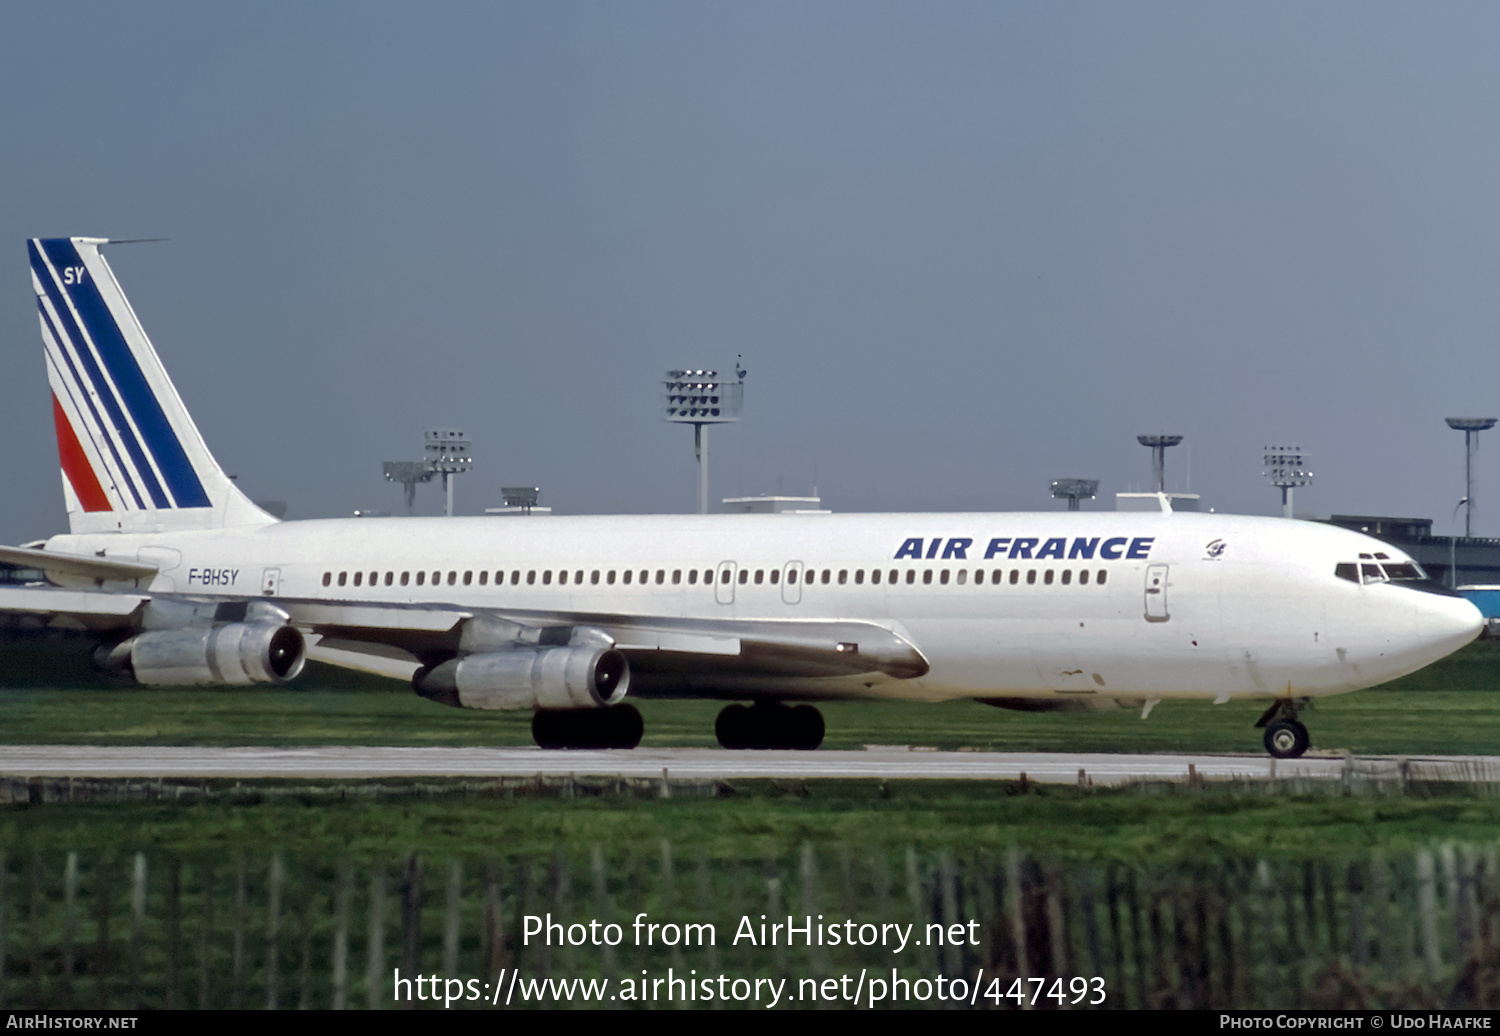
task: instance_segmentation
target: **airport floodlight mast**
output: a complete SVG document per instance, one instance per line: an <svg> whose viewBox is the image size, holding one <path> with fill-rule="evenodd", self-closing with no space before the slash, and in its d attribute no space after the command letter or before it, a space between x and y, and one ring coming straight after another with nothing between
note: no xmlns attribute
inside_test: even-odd
<svg viewBox="0 0 1500 1036"><path fill-rule="evenodd" d="M695 454L699 466L699 514L708 514L708 426L738 422L743 403L743 382L747 373L738 357L735 367L736 381L721 381L717 371L702 369L669 369L665 382L665 417L670 422L693 425Z"/></svg>
<svg viewBox="0 0 1500 1036"><path fill-rule="evenodd" d="M388 461L383 463L384 478L388 481L403 483L404 496L409 516L413 514L416 488L418 484L430 482L434 474L425 461Z"/></svg>
<svg viewBox="0 0 1500 1036"><path fill-rule="evenodd" d="M1182 443L1183 435L1156 434L1154 435L1138 435L1137 439L1139 443L1151 449L1153 453L1153 468L1154 492L1165 493L1165 475L1164 471L1165 449Z"/></svg>
<svg viewBox="0 0 1500 1036"><path fill-rule="evenodd" d="M427 463L431 470L442 477L445 495L446 517L452 517L454 500L452 476L471 471L473 459L469 452L472 444L461 430L449 428L434 428L425 431L425 451Z"/></svg>
<svg viewBox="0 0 1500 1036"><path fill-rule="evenodd" d="M1283 514L1286 518L1293 518L1293 489L1312 484L1313 474L1307 467L1307 456L1299 445L1292 444L1265 446L1263 476L1274 486L1281 490Z"/></svg>
<svg viewBox="0 0 1500 1036"><path fill-rule="evenodd" d="M1078 511L1080 499L1095 499L1100 481L1096 479L1063 478L1051 482L1050 487L1052 496L1059 499L1068 499L1068 511Z"/></svg>
<svg viewBox="0 0 1500 1036"><path fill-rule="evenodd" d="M1465 431L1466 455L1466 490L1463 502L1465 506L1465 538L1472 537L1472 520L1475 503L1473 476L1473 463L1478 445L1478 433L1494 426L1497 422L1497 418L1462 418L1450 417L1445 419L1450 428Z"/></svg>
<svg viewBox="0 0 1500 1036"><path fill-rule="evenodd" d="M434 428L425 431L424 461L388 461L383 463L384 478L389 481L402 483L409 516L414 512L415 491L418 484L430 482L434 476L441 476L444 488L446 516L451 517L453 513L453 487L451 476L471 470L472 458L469 451L472 443L460 430L448 428Z"/></svg>
<svg viewBox="0 0 1500 1036"><path fill-rule="evenodd" d="M538 506L540 487L502 487L501 491L503 503L506 508L519 508L523 514L529 514L533 508Z"/></svg>

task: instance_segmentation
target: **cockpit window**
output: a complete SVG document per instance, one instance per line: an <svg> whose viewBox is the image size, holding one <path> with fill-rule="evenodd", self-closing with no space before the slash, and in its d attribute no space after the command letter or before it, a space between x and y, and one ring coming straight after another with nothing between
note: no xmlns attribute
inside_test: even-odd
<svg viewBox="0 0 1500 1036"><path fill-rule="evenodd" d="M1368 554L1361 554L1361 563L1340 563L1335 566L1335 576L1354 582L1370 583L1387 581L1400 582L1424 582L1428 580L1426 573L1415 563L1394 561L1384 554L1374 555L1384 563L1378 562Z"/></svg>
<svg viewBox="0 0 1500 1036"><path fill-rule="evenodd" d="M1357 564L1350 562L1340 563L1335 566L1335 576L1352 582L1367 584L1388 582L1407 588L1445 596L1459 596L1457 592L1432 580L1420 566L1410 561L1394 561L1386 553L1360 554L1361 561Z"/></svg>

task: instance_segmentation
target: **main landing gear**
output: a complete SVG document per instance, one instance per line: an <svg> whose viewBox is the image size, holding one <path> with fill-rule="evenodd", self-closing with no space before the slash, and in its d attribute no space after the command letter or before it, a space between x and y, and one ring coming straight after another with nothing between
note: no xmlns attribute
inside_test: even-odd
<svg viewBox="0 0 1500 1036"><path fill-rule="evenodd" d="M784 749L813 750L820 745L825 733L824 719L817 709L806 704L790 708L777 702L758 702L750 707L738 704L729 705L720 712L715 725L715 732L720 745L727 749Z"/></svg>
<svg viewBox="0 0 1500 1036"><path fill-rule="evenodd" d="M633 749L639 744L643 731L643 719L634 705L624 704L607 708L558 711L540 710L534 713L532 723L533 739L539 747L546 749Z"/></svg>
<svg viewBox="0 0 1500 1036"><path fill-rule="evenodd" d="M1264 746L1273 758L1297 758L1303 755L1310 745L1310 736L1306 727L1297 719L1296 704L1292 699L1278 699L1261 717L1256 726L1264 728Z"/></svg>

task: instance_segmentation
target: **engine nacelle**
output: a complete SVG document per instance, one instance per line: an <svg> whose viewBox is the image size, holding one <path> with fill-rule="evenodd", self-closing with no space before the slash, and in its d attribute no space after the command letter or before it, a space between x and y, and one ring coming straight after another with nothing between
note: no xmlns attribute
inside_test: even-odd
<svg viewBox="0 0 1500 1036"><path fill-rule="evenodd" d="M588 643L577 643L565 646L518 645L508 650L470 654L415 673L412 684L418 694L441 703L471 708L499 710L527 709L560 710L602 708L617 704L625 697L629 682L629 666L624 654L612 647Z"/></svg>
<svg viewBox="0 0 1500 1036"><path fill-rule="evenodd" d="M210 627L147 631L112 647L102 647L95 652L95 661L105 669L130 670L138 683L148 686L177 686L188 685L241 686L259 683L286 683L299 675L307 659L304 638L294 626L268 622L226 623Z"/></svg>

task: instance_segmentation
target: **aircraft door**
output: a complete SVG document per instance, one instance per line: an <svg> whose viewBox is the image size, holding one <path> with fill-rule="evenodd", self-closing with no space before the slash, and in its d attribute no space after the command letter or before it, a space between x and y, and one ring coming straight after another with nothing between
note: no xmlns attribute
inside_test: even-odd
<svg viewBox="0 0 1500 1036"><path fill-rule="evenodd" d="M274 597L278 594L280 568L269 568L264 570L262 582L261 595L267 597Z"/></svg>
<svg viewBox="0 0 1500 1036"><path fill-rule="evenodd" d="M800 561L791 561L784 566L781 583L782 596L784 603L791 605L800 603L802 590L801 585L804 564Z"/></svg>
<svg viewBox="0 0 1500 1036"><path fill-rule="evenodd" d="M717 602L721 604L734 604L735 582L737 566L734 561L722 561L717 567L715 582L715 597Z"/></svg>
<svg viewBox="0 0 1500 1036"><path fill-rule="evenodd" d="M1147 565L1145 588L1145 617L1148 622L1164 622L1170 619L1167 594L1169 566L1164 564Z"/></svg>

